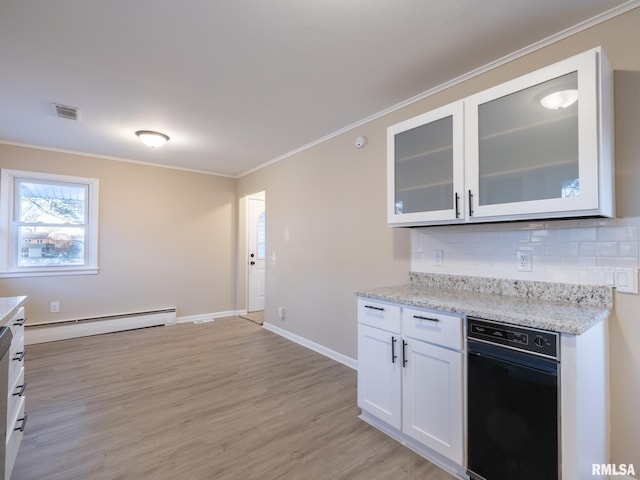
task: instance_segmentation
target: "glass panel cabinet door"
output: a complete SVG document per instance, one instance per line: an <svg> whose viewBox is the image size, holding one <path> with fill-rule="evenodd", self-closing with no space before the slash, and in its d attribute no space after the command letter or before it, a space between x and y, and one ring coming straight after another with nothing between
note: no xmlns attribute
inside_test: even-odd
<svg viewBox="0 0 640 480"><path fill-rule="evenodd" d="M600 122L598 56L596 50L585 53L467 98L465 105L467 135L466 139L467 199L470 203L469 216L474 217L543 214L550 212L585 211L599 208L599 152Z"/></svg>
<svg viewBox="0 0 640 480"><path fill-rule="evenodd" d="M463 169L462 165L463 133L463 111L462 102L457 102L389 127L388 132L388 220L391 225L415 224L422 222L454 221L463 216Z"/></svg>

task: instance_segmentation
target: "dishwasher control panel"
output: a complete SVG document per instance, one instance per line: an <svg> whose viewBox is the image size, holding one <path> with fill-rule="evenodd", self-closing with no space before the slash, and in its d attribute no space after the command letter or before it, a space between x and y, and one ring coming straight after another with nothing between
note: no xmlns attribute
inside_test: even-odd
<svg viewBox="0 0 640 480"><path fill-rule="evenodd" d="M467 337L480 340L487 342L506 346L557 359L559 358L558 351L558 341L559 337L558 333L485 320L471 317L467 317Z"/></svg>

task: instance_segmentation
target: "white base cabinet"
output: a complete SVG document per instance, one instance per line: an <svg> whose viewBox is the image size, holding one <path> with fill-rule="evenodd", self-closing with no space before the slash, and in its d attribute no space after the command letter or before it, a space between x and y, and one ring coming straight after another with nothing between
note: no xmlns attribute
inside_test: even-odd
<svg viewBox="0 0 640 480"><path fill-rule="evenodd" d="M0 320L0 325L11 328L12 340L9 352L8 379L5 448L5 456L4 463L5 469L3 478L10 479L22 439L27 417L25 410L25 394L26 388L24 362L25 353L24 330L24 324L26 320L24 304L27 297L9 297L0 300L0 309L8 308L14 313L10 313Z"/></svg>
<svg viewBox="0 0 640 480"><path fill-rule="evenodd" d="M399 332L390 332L362 324L358 328L358 404L360 408L367 411L393 427L399 429L401 428L401 413L402 403L401 390L402 386L401 365L398 360L392 362L391 357L400 337Z"/></svg>
<svg viewBox="0 0 640 480"><path fill-rule="evenodd" d="M463 318L452 314L412 308L358 298L358 405L362 410L362 418L443 468L458 476L464 473L464 421Z"/></svg>
<svg viewBox="0 0 640 480"><path fill-rule="evenodd" d="M406 351L407 363L403 377L403 413L402 430L409 436L428 447L438 452L458 464L463 465L463 450L462 353L450 350L424 342L407 340Z"/></svg>

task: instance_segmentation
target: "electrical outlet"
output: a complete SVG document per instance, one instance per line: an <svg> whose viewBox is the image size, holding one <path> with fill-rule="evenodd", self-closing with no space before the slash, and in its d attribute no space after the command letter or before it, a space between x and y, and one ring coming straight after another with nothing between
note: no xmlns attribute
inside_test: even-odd
<svg viewBox="0 0 640 480"><path fill-rule="evenodd" d="M523 272L532 272L531 252L529 251L516 251L516 270Z"/></svg>
<svg viewBox="0 0 640 480"><path fill-rule="evenodd" d="M434 250L433 253L433 259L432 264L435 266L442 266L443 264L443 251L441 250Z"/></svg>
<svg viewBox="0 0 640 480"><path fill-rule="evenodd" d="M285 309L283 306L279 306L277 309L278 318L282 320L286 319L285 318Z"/></svg>
<svg viewBox="0 0 640 480"><path fill-rule="evenodd" d="M58 301L52 301L50 304L50 312L53 313L58 313L60 310L60 302Z"/></svg>

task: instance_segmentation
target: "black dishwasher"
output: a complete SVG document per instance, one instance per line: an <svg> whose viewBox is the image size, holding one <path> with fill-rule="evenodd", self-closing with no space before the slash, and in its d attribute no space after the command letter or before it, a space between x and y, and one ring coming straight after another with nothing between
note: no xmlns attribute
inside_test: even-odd
<svg viewBox="0 0 640 480"><path fill-rule="evenodd" d="M478 480L558 480L560 467L559 442L559 346L557 333L492 322L486 320L468 317L467 332L468 377L467 392L467 465L469 477Z"/></svg>

